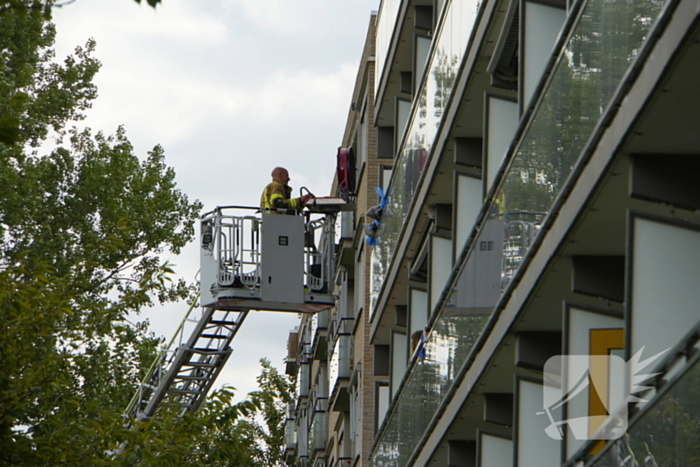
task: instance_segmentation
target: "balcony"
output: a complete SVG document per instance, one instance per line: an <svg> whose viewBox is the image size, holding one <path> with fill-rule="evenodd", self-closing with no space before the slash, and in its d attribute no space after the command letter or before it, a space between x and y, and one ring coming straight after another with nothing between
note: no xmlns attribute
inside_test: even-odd
<svg viewBox="0 0 700 467"><path fill-rule="evenodd" d="M336 340L330 358L329 367L330 406L332 411L347 411L349 408L349 396L347 388L351 374L351 354L350 350L351 344L351 335L347 334L339 334Z"/></svg>
<svg viewBox="0 0 700 467"><path fill-rule="evenodd" d="M296 449L297 439L297 431L296 421L293 419L288 419L285 423L285 456L293 456Z"/></svg>
<svg viewBox="0 0 700 467"><path fill-rule="evenodd" d="M297 361L299 354L299 329L295 328L289 335L287 345L287 357L285 360L285 374L290 375L296 374L298 370L298 366Z"/></svg>
<svg viewBox="0 0 700 467"><path fill-rule="evenodd" d="M484 307L476 313L468 313L473 304L460 302L461 284L469 284L470 262L477 261L480 245L491 245L485 236L493 232L491 226L506 222L506 228L501 229L505 251L498 271L502 280L499 288L507 293L516 285L512 280L522 273L522 265L542 234L540 227L552 221L548 214L574 180L582 158L599 136L599 130L624 94L623 82L647 47L666 2L636 2L589 0L580 3L567 23L541 92L521 123L519 131L507 154L505 167L496 179L472 232L466 236L469 240L438 303L435 320L421 359L414 360L379 433L372 453L372 464L390 466L409 464L445 398L452 389L455 376L469 360L472 350L494 307ZM396 164L392 184L394 188L391 225L386 226L382 246L373 250L371 287L374 312L383 313L383 301L398 267L391 262L412 206L414 192L406 185L408 169L415 166L412 152L405 148ZM591 66L602 48L614 61L603 68ZM429 134L414 140L422 144L432 144L438 125L428 125ZM571 95L580 96L581 101L591 105L571 106ZM460 4L459 0L453 0L448 9ZM616 20L611 20L610 9L614 9ZM413 139L411 129L405 144ZM569 58L574 56L580 58L574 63Z"/></svg>
<svg viewBox="0 0 700 467"><path fill-rule="evenodd" d="M377 22L375 86L377 121L379 126L386 127L394 126L394 116L396 112L396 98L399 96L407 100L411 98L413 90L418 87L422 71L424 64L423 57L428 47L417 45L417 36L431 38L435 18L439 15L440 4L445 3L431 0L382 0ZM399 127L395 131L402 131Z"/></svg>
<svg viewBox="0 0 700 467"><path fill-rule="evenodd" d="M327 333L330 310L325 310L312 316L310 324L311 342L311 355L314 360L326 360L328 352Z"/></svg>
<svg viewBox="0 0 700 467"><path fill-rule="evenodd" d="M327 422L328 416L327 412L314 412L309 432L308 449L309 456L313 458L318 451L324 451L326 446L328 435Z"/></svg>
<svg viewBox="0 0 700 467"><path fill-rule="evenodd" d="M310 376L311 366L309 362L302 361L299 367L297 376L296 393L296 400L298 401L303 398L307 398L309 396L310 384Z"/></svg>
<svg viewBox="0 0 700 467"><path fill-rule="evenodd" d="M328 397L317 396L315 397L311 407L314 414L317 413L323 413L327 412L328 408Z"/></svg>

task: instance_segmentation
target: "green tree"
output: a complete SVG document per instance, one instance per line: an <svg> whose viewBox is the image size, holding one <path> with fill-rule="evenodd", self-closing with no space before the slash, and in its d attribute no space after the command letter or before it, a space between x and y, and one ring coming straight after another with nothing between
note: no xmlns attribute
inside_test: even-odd
<svg viewBox="0 0 700 467"><path fill-rule="evenodd" d="M0 42L3 52L0 60L0 141L7 146L15 145L11 153L8 147L3 148L3 153L20 158L26 145L37 147L47 136L50 130L60 132L68 121L82 119L84 110L88 109L91 101L96 95L96 88L92 83L92 79L99 68L99 62L91 57L95 42L89 41L85 47L77 48L74 55L66 58L63 64L53 63L54 53L51 48L56 34L54 26L50 23L51 9L49 5L35 0L7 0L0 9Z"/></svg>
<svg viewBox="0 0 700 467"><path fill-rule="evenodd" d="M249 435L260 441L262 449L255 458L260 466L284 465L286 408L293 400L294 385L292 381L280 374L270 363L267 359L261 359L262 373L257 379L260 390L250 394L251 400L260 407L260 412L264 425L250 423L251 429ZM250 422L254 421L249 418Z"/></svg>
<svg viewBox="0 0 700 467"><path fill-rule="evenodd" d="M0 278L0 450L0 465L97 465L114 462L110 451L127 439L133 446L148 444L151 450L180 438L180 430L126 430L122 413L137 381L142 377L140 368L152 360L158 341L144 323L129 323L128 317L157 302L186 298L191 291L184 281L171 282L172 267L160 257L168 251L176 255L194 236L194 224L201 206L176 189L174 171L165 164L163 148L157 146L143 159L135 155L122 127L112 136L66 128L70 122L81 119L97 92L92 80L100 65L93 55L95 44L91 41L60 63L53 62L54 26L50 23L51 5L33 0L4 2L13 8L0 8L0 142ZM58 141L54 150L43 153L51 136ZM173 421L163 420L164 429Z"/></svg>
<svg viewBox="0 0 700 467"><path fill-rule="evenodd" d="M260 360L262 370L257 379L259 390L249 393L247 399L237 404L231 402L233 395L231 388L223 388L212 395L197 415L199 427L191 441L191 447L182 465L218 467L255 467L284 466L285 436L285 419L286 407L293 399L293 382L271 366L269 361L264 358Z"/></svg>
<svg viewBox="0 0 700 467"><path fill-rule="evenodd" d="M100 65L93 56L95 45L91 40L61 63L55 63L52 47L56 32L51 20L51 4L32 0L18 0L0 4L0 137L0 291L0 465L66 465L70 466L115 465L173 466L188 465L281 465L283 440L284 404L290 400L291 384L264 360L259 389L248 400L234 404L230 387L216 391L199 412L177 420L166 408L148 422L129 424L123 414L133 389L154 357L160 340L147 330L147 324L128 321L142 309L155 303L191 298L191 288L183 280L172 282L173 269L161 256L167 252L177 254L194 236L194 223L202 206L177 190L174 171L165 164L163 147L157 146L142 159L135 154L122 127L112 136L67 127L72 121L81 120L97 93L92 80ZM44 149L53 137L55 149Z"/></svg>

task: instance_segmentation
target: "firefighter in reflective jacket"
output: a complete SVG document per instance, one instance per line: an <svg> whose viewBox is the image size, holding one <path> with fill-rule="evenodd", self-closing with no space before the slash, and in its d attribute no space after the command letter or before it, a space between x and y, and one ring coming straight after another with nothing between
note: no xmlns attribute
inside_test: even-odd
<svg viewBox="0 0 700 467"><path fill-rule="evenodd" d="M272 182L267 185L263 191L261 198L260 205L262 211L270 213L284 213L284 211L276 211L282 209L286 210L287 213L292 214L300 212L303 208L304 204L313 198L309 193L299 198L290 198L292 190L287 184L290 179L287 170L281 167L276 167L272 172Z"/></svg>

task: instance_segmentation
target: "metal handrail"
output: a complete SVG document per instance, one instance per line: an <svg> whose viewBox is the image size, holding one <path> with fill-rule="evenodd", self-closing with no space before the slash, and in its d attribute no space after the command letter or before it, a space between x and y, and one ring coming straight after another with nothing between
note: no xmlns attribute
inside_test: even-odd
<svg viewBox="0 0 700 467"><path fill-rule="evenodd" d="M182 343L184 332L184 327L185 323L188 319L190 314L195 307L199 298L199 293L197 293L189 308L172 337L166 346L162 346L156 357L150 367L148 371L139 385L134 395L127 406L126 413L127 416L132 413L135 406L139 399L140 392L142 388L148 386L151 378L154 374L157 368L162 370L162 364L165 360L165 357L178 335L180 333L180 340L178 346Z"/></svg>

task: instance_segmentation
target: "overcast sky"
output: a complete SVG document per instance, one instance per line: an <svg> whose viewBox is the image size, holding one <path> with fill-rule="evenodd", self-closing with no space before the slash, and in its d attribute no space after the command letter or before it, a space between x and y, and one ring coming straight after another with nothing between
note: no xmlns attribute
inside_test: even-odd
<svg viewBox="0 0 700 467"><path fill-rule="evenodd" d="M165 0L156 10L129 0L78 0L53 12L57 30L56 56L60 59L92 37L97 41L96 56L103 65L95 80L100 93L83 124L110 135L122 124L140 157L158 143L165 148L166 162L176 170L178 187L191 198L203 201L206 212L220 205L258 205L261 189L269 182L271 169L279 164L289 169L292 188L307 187L318 196L328 194L334 173L336 148L340 145L371 12L379 8L379 0ZM288 331L298 323L298 314L251 313L232 345L234 352L216 385L229 384L238 388L238 399L256 388L260 357L267 357L282 372ZM169 339L187 309L182 303L143 313L151 322L151 329ZM179 257L170 259L179 274L192 282L198 270L198 247L193 244Z"/></svg>

